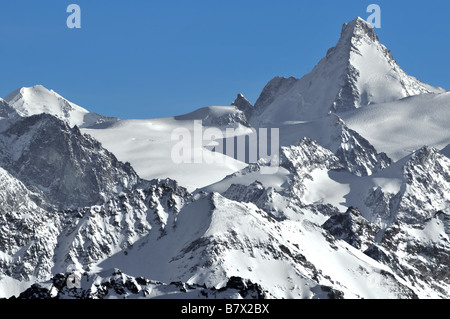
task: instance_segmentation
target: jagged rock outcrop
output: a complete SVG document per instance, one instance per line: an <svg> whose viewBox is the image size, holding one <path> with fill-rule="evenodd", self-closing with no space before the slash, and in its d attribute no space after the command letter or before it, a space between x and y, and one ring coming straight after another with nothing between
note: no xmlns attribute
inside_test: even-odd
<svg viewBox="0 0 450 319"><path fill-rule="evenodd" d="M371 223L361 215L361 214L356 208L350 207L346 213L338 214L331 217L321 226L327 230L337 239L343 240L352 246L363 251L367 249L375 243L375 237L380 230L379 227Z"/></svg>
<svg viewBox="0 0 450 319"><path fill-rule="evenodd" d="M42 114L25 118L16 122L0 135L0 165L32 191L41 193L48 202L59 209L74 208L98 204L123 191L127 191L139 182L139 178L130 165L119 162L113 154L103 148L100 143L89 136L81 134L77 127L71 128L64 122L48 114Z"/></svg>
<svg viewBox="0 0 450 319"><path fill-rule="evenodd" d="M449 158L439 153L436 149L425 146L402 161L396 163L394 169L401 172L402 177L402 181L398 192L394 193L386 191L379 187L374 188L369 191L364 204L370 209L373 220L377 219L384 223L389 224L396 221L400 221L409 224L422 224L426 219L431 217L437 211L444 210L448 212L450 203L450 162Z"/></svg>
<svg viewBox="0 0 450 319"><path fill-rule="evenodd" d="M243 94L239 93L237 96L237 98L233 101L231 105L236 107L240 110L245 114L246 118L248 118L250 117L252 113L254 108L253 106Z"/></svg>
<svg viewBox="0 0 450 319"><path fill-rule="evenodd" d="M79 282L75 285L68 286L67 282L75 275L62 273L55 275L48 283L35 284L20 294L16 299L127 299L142 299L165 298L176 296L179 298L200 299L265 299L265 293L259 285L243 279L239 277L231 277L225 286L219 289L199 285L180 282L174 282L167 284L142 277L134 277L124 274L120 270L116 269L107 275L105 271L101 274L106 276L92 275L85 273L78 277Z"/></svg>
<svg viewBox="0 0 450 319"><path fill-rule="evenodd" d="M340 144L335 152L336 156L340 159L340 161L346 168L350 172L358 176L368 176L387 167L392 164L391 159L383 152L379 153L367 140L355 131L348 128L344 122L340 119L338 119L337 125L341 127L338 142L340 139Z"/></svg>

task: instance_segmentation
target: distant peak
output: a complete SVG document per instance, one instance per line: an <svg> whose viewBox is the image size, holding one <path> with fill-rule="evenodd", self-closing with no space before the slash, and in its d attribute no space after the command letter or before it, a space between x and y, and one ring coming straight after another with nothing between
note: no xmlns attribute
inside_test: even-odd
<svg viewBox="0 0 450 319"><path fill-rule="evenodd" d="M246 97L241 93L238 93L237 96L236 100L231 104L235 106L236 106L241 102L249 103L250 105L250 103Z"/></svg>
<svg viewBox="0 0 450 319"><path fill-rule="evenodd" d="M236 107L240 110L243 111L247 118L250 116L254 107L242 93L239 93L235 101L233 101L231 105Z"/></svg>

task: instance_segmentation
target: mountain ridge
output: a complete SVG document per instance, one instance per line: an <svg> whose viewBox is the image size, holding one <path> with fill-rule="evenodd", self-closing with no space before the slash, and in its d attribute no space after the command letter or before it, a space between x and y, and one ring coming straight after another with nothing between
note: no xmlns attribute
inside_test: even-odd
<svg viewBox="0 0 450 319"><path fill-rule="evenodd" d="M448 154L450 135L445 128L448 111L447 92L426 85L404 73L367 23L358 18L343 26L339 41L309 74L300 79L276 77L266 85L254 106L240 93L231 107L217 106L198 109L188 114L161 119L105 121L86 128L86 113L55 93L42 87L24 89L12 104L0 101L0 297L38 298L187 298L271 298L275 299L366 298L449 298L450 278L448 270L450 251L450 161ZM198 122L223 133L232 128L234 139L266 127L279 129L280 149L277 168L270 160L243 163L221 154L226 163L173 163L170 152L177 141L172 138L174 130L182 131L182 136L199 137ZM403 156L392 159L366 121L371 121L380 135L387 135L401 145ZM198 142L192 149L210 155L208 148L222 141L212 138ZM70 288L67 280L80 275L81 288ZM420 132L413 145L404 137L412 130ZM441 133L430 137L427 132L433 128Z"/></svg>
<svg viewBox="0 0 450 319"><path fill-rule="evenodd" d="M376 103L391 102L409 96L426 93L441 93L446 91L441 88L434 88L406 74L398 65L387 48L381 44L371 25L359 18L343 25L340 38L335 47L329 49L325 57L319 61L312 71L299 79L292 77L288 78L276 77L268 83L255 103L251 113L249 121L254 126L266 125L275 120L278 124L285 121L300 120L312 120L330 113L340 112ZM369 60L373 62L368 69L364 60Z"/></svg>
<svg viewBox="0 0 450 319"><path fill-rule="evenodd" d="M25 117L45 113L53 115L65 121L72 127L76 125L82 127L88 127L97 124L107 122L116 121L116 118L106 117L95 113L91 113L87 110L69 101L54 91L48 89L41 85L36 85L32 87L23 87L14 91L7 96L5 100L20 116Z"/></svg>

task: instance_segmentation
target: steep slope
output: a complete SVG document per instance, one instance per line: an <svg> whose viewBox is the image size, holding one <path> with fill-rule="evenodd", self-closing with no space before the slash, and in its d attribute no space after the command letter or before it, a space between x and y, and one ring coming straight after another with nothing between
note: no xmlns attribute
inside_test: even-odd
<svg viewBox="0 0 450 319"><path fill-rule="evenodd" d="M340 38L336 46L328 51L326 57L321 60L311 72L300 79L276 77L266 85L256 103L249 122L257 127L275 123L282 123L287 121L310 120L316 119L324 116L330 112L340 112L373 104L389 102L413 95L428 93L443 93L443 89L432 87L406 74L398 65L391 55L389 50L380 43L371 26L360 18L358 18L343 26Z"/></svg>
<svg viewBox="0 0 450 319"><path fill-rule="evenodd" d="M247 119L250 118L251 114L253 110L253 106L249 101L243 94L239 93L237 96L237 98L233 101L231 105L234 106L240 110L244 113Z"/></svg>
<svg viewBox="0 0 450 319"><path fill-rule="evenodd" d="M373 145L356 131L349 128L345 122L339 117L333 114L331 114L320 119L312 121L306 121L298 123L287 124L280 127L280 144L284 146L296 145L299 139L306 137L318 142L322 146L333 152L337 156L348 171L359 176L365 176L370 175L377 171L387 167L391 164L391 160L385 153L377 151Z"/></svg>
<svg viewBox="0 0 450 319"><path fill-rule="evenodd" d="M77 127L71 128L64 122L49 114L42 114L25 118L16 122L0 135L0 165L29 188L41 192L49 202L59 208L71 208L100 203L114 195L131 188L138 182L139 178L130 165L119 162L114 155L107 151L95 140L88 136L82 135Z"/></svg>
<svg viewBox="0 0 450 319"><path fill-rule="evenodd" d="M448 268L450 248L449 239L449 215L439 212L418 224L410 224L399 221L383 229L362 217L358 210L354 208L350 208L347 213L334 216L327 220L323 226L334 236L348 243L357 249L363 251L366 255L387 266L401 278L405 280L416 293L419 298L448 298L450 282ZM383 284L375 281L372 286L376 287Z"/></svg>
<svg viewBox="0 0 450 319"><path fill-rule="evenodd" d="M165 282L180 281L190 284L204 284L208 287L223 288L231 276L239 276L259 285L272 298L312 298L324 288L337 291L341 295L349 297L359 296L372 297L382 295L410 297L414 295L411 290L406 287L392 273L388 276L381 271L376 263L366 256L336 242L320 227L306 220L299 222L287 221L279 222L253 205L235 202L214 193L201 195L193 203L186 206L177 214L175 227L167 227L163 236L156 242L150 238L136 244L134 249L129 251L127 255L117 254L99 265L103 268L109 268L114 265L132 276L142 275ZM374 290L362 286L364 273L358 270L359 266L369 269L374 278L385 284ZM137 264L132 261L139 257L141 262ZM304 245L312 240L314 245ZM337 261L324 263L319 260Z"/></svg>
<svg viewBox="0 0 450 319"><path fill-rule="evenodd" d="M110 118L99 115L100 114L91 113L85 109L67 100L52 90L47 89L41 85L37 85L33 87L24 87L17 90L8 95L5 99L13 109L15 109L19 115L25 117L45 113L55 116L65 121L71 126L87 127L95 124L117 120L114 118Z"/></svg>
<svg viewBox="0 0 450 319"><path fill-rule="evenodd" d="M370 176L358 177L343 171L338 159L330 152L323 149L316 143L306 139L296 146L283 148L281 164L293 173L275 176L270 179L262 174L259 166L251 165L240 173L233 174L221 182L206 189L214 189L221 192L225 197L243 202L253 203L266 212L273 218L288 223L309 220L321 225L337 240L344 241L373 259L389 267L390 271L406 281L406 285L420 298L448 298L448 289L450 281L448 274L449 235L450 179L450 163L447 157L441 154L435 149L425 147L387 168ZM376 280L370 280L369 286L378 289L386 285ZM311 241L305 241L304 248L312 246ZM338 209L347 212L340 215Z"/></svg>
<svg viewBox="0 0 450 319"><path fill-rule="evenodd" d="M46 273L46 271L52 264L51 258L55 247L55 240L57 236L59 223L57 214L48 212L49 205L42 198L42 193L36 191L32 192L21 182L0 167L0 281L0 296L7 297L8 289L4 277L27 281L37 278ZM16 282L16 286L21 286L20 282Z"/></svg>
<svg viewBox="0 0 450 319"><path fill-rule="evenodd" d="M450 144L448 145L440 151L440 153L448 157L449 159L450 157Z"/></svg>
<svg viewBox="0 0 450 319"><path fill-rule="evenodd" d="M34 197L25 186L4 171L0 170L2 180L13 193L3 193L0 199L8 204L16 195L15 204L0 208L0 228L2 232L0 236L0 277L6 277L9 281L18 280L29 285L35 281L44 281L61 272L65 273L69 266L92 273L97 273L96 264L117 253L127 255L137 241L151 234L155 240L163 235L167 223L172 223L177 212L187 203L192 201L191 195L171 180L144 182L138 188L114 197L102 204L73 210L56 211L51 209L43 209L33 202ZM0 295L9 297L6 283L0 281Z"/></svg>
<svg viewBox="0 0 450 319"><path fill-rule="evenodd" d="M372 216L386 220L400 221L406 224L423 224L425 220L430 219L437 211L443 211L450 214L450 159L439 153L435 148L424 147L411 155L403 167L402 178L399 191L395 194L379 188L372 189L365 203L372 211Z"/></svg>
<svg viewBox="0 0 450 319"><path fill-rule="evenodd" d="M15 111L6 101L0 98L0 118L8 118L14 116L16 112Z"/></svg>

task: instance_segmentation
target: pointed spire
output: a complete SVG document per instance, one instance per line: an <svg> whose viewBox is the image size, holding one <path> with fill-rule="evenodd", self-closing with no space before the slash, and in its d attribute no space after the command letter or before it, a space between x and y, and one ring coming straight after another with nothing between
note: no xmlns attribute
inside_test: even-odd
<svg viewBox="0 0 450 319"><path fill-rule="evenodd" d="M249 116L250 117L252 112L254 108L253 106L243 94L239 93L236 99L231 105L237 107L239 110L243 111L248 120Z"/></svg>
<svg viewBox="0 0 450 319"><path fill-rule="evenodd" d="M371 24L370 24L363 19L359 17L348 23L344 23L341 33L341 37L339 42L343 42L347 43L355 39L359 39L366 36L374 42L379 42L379 39L374 30Z"/></svg>

